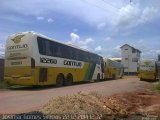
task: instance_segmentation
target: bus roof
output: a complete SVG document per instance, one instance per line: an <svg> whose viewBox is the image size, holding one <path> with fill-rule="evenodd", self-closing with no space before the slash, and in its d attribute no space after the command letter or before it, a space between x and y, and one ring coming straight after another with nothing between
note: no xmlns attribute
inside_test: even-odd
<svg viewBox="0 0 160 120"><path fill-rule="evenodd" d="M17 36L18 35L23 35L21 34L25 35L23 34L29 34L29 33L34 35L38 35L37 36L45 38L51 41L57 42L58 43L63 44L67 46L81 50L89 53L96 54L94 53L93 53L88 50L81 48L78 46L71 44L67 44L57 40L53 39L42 34L38 33L34 31L28 31L26 32L21 32L14 34L10 35L9 37ZM101 55L95 54L99 56Z"/></svg>
<svg viewBox="0 0 160 120"><path fill-rule="evenodd" d="M157 62L155 60L151 59L144 59L140 60L140 62Z"/></svg>
<svg viewBox="0 0 160 120"><path fill-rule="evenodd" d="M112 60L108 58L104 58L104 61L109 63L111 66L120 68L124 68L122 64L119 62Z"/></svg>

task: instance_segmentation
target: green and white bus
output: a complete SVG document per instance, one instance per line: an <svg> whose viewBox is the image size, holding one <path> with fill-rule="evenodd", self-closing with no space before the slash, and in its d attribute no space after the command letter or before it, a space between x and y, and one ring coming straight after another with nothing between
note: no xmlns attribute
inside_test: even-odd
<svg viewBox="0 0 160 120"><path fill-rule="evenodd" d="M57 86L68 85L72 84L73 82L99 80L104 78L103 62L103 58L96 54L83 49L62 43L35 32L22 32L9 36L6 43L5 54L5 77L4 77L6 82L12 85L49 85L56 84Z"/></svg>

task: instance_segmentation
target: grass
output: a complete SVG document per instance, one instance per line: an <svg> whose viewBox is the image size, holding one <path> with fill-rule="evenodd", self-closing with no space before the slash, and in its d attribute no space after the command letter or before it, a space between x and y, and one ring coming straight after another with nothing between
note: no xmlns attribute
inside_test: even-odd
<svg viewBox="0 0 160 120"><path fill-rule="evenodd" d="M157 84L152 86L151 89L152 90L156 90L160 91L160 82Z"/></svg>
<svg viewBox="0 0 160 120"><path fill-rule="evenodd" d="M3 81L1 79L0 81L0 89L5 89L9 87L11 85L9 85Z"/></svg>

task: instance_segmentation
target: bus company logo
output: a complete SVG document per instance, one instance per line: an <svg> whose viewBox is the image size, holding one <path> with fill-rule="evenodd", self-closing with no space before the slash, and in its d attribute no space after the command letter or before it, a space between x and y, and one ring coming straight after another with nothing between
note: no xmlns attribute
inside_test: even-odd
<svg viewBox="0 0 160 120"><path fill-rule="evenodd" d="M40 57L40 62L43 63L44 63L57 64L57 60L55 59L46 58Z"/></svg>
<svg viewBox="0 0 160 120"><path fill-rule="evenodd" d="M152 62L149 61L144 62L146 65L148 65Z"/></svg>
<svg viewBox="0 0 160 120"><path fill-rule="evenodd" d="M10 39L16 44L21 42L21 38L25 35L19 35L15 37L16 38Z"/></svg>
<svg viewBox="0 0 160 120"><path fill-rule="evenodd" d="M80 62L72 61L64 60L64 65L71 66L81 67L82 65L82 63Z"/></svg>

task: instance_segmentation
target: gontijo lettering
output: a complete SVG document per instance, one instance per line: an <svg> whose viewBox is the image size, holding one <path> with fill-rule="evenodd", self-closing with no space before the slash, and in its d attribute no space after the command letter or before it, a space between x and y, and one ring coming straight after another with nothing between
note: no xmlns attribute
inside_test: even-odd
<svg viewBox="0 0 160 120"><path fill-rule="evenodd" d="M28 48L28 45L26 44L21 45L9 46L7 48L8 50L17 49Z"/></svg>
<svg viewBox="0 0 160 120"><path fill-rule="evenodd" d="M73 66L77 66L81 67L82 65L82 63L80 62L72 61L64 60L64 65Z"/></svg>

